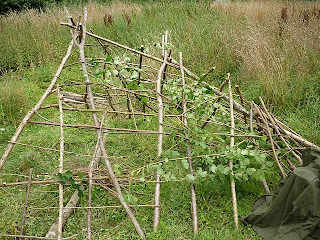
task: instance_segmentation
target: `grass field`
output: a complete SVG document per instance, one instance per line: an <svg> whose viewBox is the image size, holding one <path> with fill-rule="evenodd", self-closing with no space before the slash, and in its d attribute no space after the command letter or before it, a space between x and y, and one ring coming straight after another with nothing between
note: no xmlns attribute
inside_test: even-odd
<svg viewBox="0 0 320 240"><path fill-rule="evenodd" d="M91 2L87 5L89 14L88 27L98 34L133 48L137 48L143 45L154 53L153 45L158 42L165 30L170 30L170 42L175 46L173 56L178 60L178 52L182 51L184 55L184 64L191 70L199 75L207 71L210 67L215 66L216 70L208 76L207 80L217 86L223 81L227 73L231 73L233 83L238 84L248 100L257 100L260 95L276 115L301 135L317 144L320 143L319 127L320 115L319 107L320 101L320 71L319 67L320 51L319 36L320 4L315 2L220 2L159 1L153 2L144 1L128 2L115 1L107 4ZM65 15L61 7L53 6L44 12L32 10L0 17L0 154L2 154L16 127L24 115L38 100L49 84L70 41L68 29L59 25L59 21L66 21ZM190 213L190 200L188 183L164 183L162 189L163 206L160 227L158 233L152 233L152 209L137 209L137 217L149 239L261 239L249 228L241 225L240 230L233 230L232 204L229 184L227 180L201 182L196 184L199 209L199 222L200 232L198 236L193 237ZM35 168L35 176L42 178L47 173L57 173L59 155L17 146L0 174L0 182L26 181L29 167ZM108 140L107 145L112 156L132 156L124 159L126 164L137 167L148 162L156 153L156 139L150 136L143 138L118 136ZM93 230L96 234L95 239L136 239L137 237L124 211L117 209L94 210ZM23 203L25 198L25 188L0 188L0 233L15 234L19 233ZM36 143L54 148L59 148L59 133L50 127L32 126L28 127L21 138L23 142ZM26 229L27 233L31 235L43 236L57 215L57 211L49 210L29 210ZM249 213L254 202L264 191L257 182L238 182L237 187L239 206L239 214L243 216ZM33 187L31 193L33 206L57 206L58 191L56 186ZM81 134L70 130L65 134L73 144L67 147L71 150L85 153L94 151L95 134ZM78 210L69 220L64 232L64 237L79 232L78 239L85 239L86 210ZM151 203L154 185L133 185L127 191L139 194L139 204ZM66 169L77 169L86 167L90 160L83 157L76 158L71 156L66 160ZM96 191L93 205L117 204L117 202L104 191ZM127 119L109 117L110 126L126 126L131 123ZM68 121L72 122L76 120L89 121L84 115L70 115ZM69 10L75 17L83 10L80 6L70 6ZM88 57L95 57L99 51L89 47ZM114 159L114 164L124 165L123 158ZM68 76L80 79L80 75L70 72ZM85 197L78 206L87 206ZM141 121L139 125L146 128L149 123ZM66 190L66 198L72 194L72 190ZM49 111L45 115L59 118ZM71 62L77 58L76 54L71 57ZM274 184L275 179L268 179ZM166 141L167 147L172 143ZM178 167L173 163L170 167Z"/></svg>

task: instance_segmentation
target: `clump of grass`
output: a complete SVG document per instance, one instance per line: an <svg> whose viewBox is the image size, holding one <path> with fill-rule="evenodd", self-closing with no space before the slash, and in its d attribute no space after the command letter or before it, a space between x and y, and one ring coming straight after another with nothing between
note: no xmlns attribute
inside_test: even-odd
<svg viewBox="0 0 320 240"><path fill-rule="evenodd" d="M0 122L4 125L17 125L26 112L27 106L27 98L23 84L21 82L11 81L5 81L0 84Z"/></svg>

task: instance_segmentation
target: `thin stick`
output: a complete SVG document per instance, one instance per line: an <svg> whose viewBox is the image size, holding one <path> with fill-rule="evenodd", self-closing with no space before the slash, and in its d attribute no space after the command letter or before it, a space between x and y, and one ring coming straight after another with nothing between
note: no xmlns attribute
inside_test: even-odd
<svg viewBox="0 0 320 240"><path fill-rule="evenodd" d="M245 105L245 101L240 90L240 89L239 85L235 85L235 89L236 91L239 95L240 101L242 106L244 107ZM247 123L247 121L246 114L243 114L244 122Z"/></svg>
<svg viewBox="0 0 320 240"><path fill-rule="evenodd" d="M283 169L278 158L277 154L275 150L274 143L272 137L270 133L270 129L268 124L266 120L262 114L261 113L260 109L255 105L256 112L257 112L264 124L266 128L266 132L270 142L272 149L273 154L275 161L278 166L283 177L284 179L287 175Z"/></svg>
<svg viewBox="0 0 320 240"><path fill-rule="evenodd" d="M194 234L198 234L198 223L197 210L196 195L195 188L194 184L191 184L190 188L191 192L191 212L193 227ZM188 127L188 123L186 114L187 108L185 93L186 85L185 81L184 74L182 59L182 54L183 53L179 52L179 62L181 71L182 83L183 87L182 98L183 111L186 113L183 116L183 121L186 127ZM189 166L190 171L192 175L194 177L194 173L192 161L192 154L190 144L191 143L187 140L187 155ZM185 133L185 139L189 139L188 138L188 134L186 133Z"/></svg>
<svg viewBox="0 0 320 240"><path fill-rule="evenodd" d="M159 135L158 133L157 153L157 157L160 157L162 153L163 133L163 104L161 90L162 89L161 85L162 85L161 81L164 70L167 64L168 53L165 49L165 44L167 43L168 35L168 31L166 31L165 34L162 44L164 51L164 55L163 62L160 68L159 69L157 80L156 89L157 93L158 109L158 129ZM153 228L154 232L156 232L159 224L160 218L160 207L155 207L154 210L154 217ZM160 205L160 183L156 183L155 190L154 205ZM158 173L156 176L156 181L160 182L160 176Z"/></svg>
<svg viewBox="0 0 320 240"><path fill-rule="evenodd" d="M145 130L129 129L115 128L103 127L103 130L110 131L108 130L115 131L119 131L131 133L145 133L154 134L158 134L160 133L155 131L149 130ZM81 124L77 125L73 124L64 124L64 127L76 128L87 129L94 129L99 130L99 126ZM54 126L60 126L59 123L48 122L30 121L29 122L29 123L36 124ZM164 132L161 134L167 135L171 134L169 133ZM95 112L92 113L95 114Z"/></svg>
<svg viewBox="0 0 320 240"><path fill-rule="evenodd" d="M229 166L231 170L231 178L230 176L231 186L232 200L233 204L234 220L235 228L237 229L239 228L238 223L238 210L237 205L236 192L234 176L233 167L233 162L231 158L229 161ZM230 120L231 124L230 133L232 135L234 135L234 130L235 126L233 108L233 100L232 89L230 79L230 74L228 74L227 77L228 86L230 103ZM234 145L234 137L230 137L230 150L231 152Z"/></svg>
<svg viewBox="0 0 320 240"><path fill-rule="evenodd" d="M142 65L143 55L140 55L139 64L139 70L142 70ZM140 85L141 71L139 71L138 80L138 85ZM145 46L141 45L140 50L143 54L144 51L144 47Z"/></svg>
<svg viewBox="0 0 320 240"><path fill-rule="evenodd" d="M204 121L200 128L202 128L203 129L208 123L211 118L216 114L217 109L215 106L214 109L210 117L207 118L206 121ZM224 88L227 83L227 80L225 80L221 85L219 90L221 91L219 92L222 92ZM219 103L220 102L222 98L218 98L216 102L217 103Z"/></svg>
<svg viewBox="0 0 320 240"><path fill-rule="evenodd" d="M21 235L17 235L1 234L0 232L0 237L17 238L19 237L20 238L38 239L47 240L55 240L58 238L44 237L31 236ZM69 237L63 238L60 240L66 240L74 238L79 235L77 234L74 235Z"/></svg>
<svg viewBox="0 0 320 240"><path fill-rule="evenodd" d="M87 210L88 209L101 209L118 208L123 208L123 206L121 205L109 205L107 206L86 207L69 207L65 209L79 209L79 210L83 209ZM56 209L60 207L58 207L28 207L31 209L35 210L39 210ZM147 204L145 205L129 205L127 206L134 207L156 207L156 206L151 204Z"/></svg>
<svg viewBox="0 0 320 240"><path fill-rule="evenodd" d="M90 163L89 167L89 171L88 175L89 175L88 194L88 205L87 222L87 236L88 240L90 240L92 239L91 228L91 212L92 200L92 196L93 174L94 169L95 165L95 160L100 147L100 139L97 139L97 142L96 147L94 152L93 157ZM104 116L101 121L100 130L99 130L101 135L102 133L102 128L104 120Z"/></svg>
<svg viewBox="0 0 320 240"><path fill-rule="evenodd" d="M0 162L0 170L2 169L3 165L7 159L14 146L15 145L11 142L16 142L24 128L27 124L28 120L34 115L36 111L38 111L43 103L46 99L51 93L61 73L66 62L71 54L73 46L73 39L70 43L66 54L62 60L59 67L46 91L44 93L39 101L32 110L27 113L14 134L9 143L6 150L2 156Z"/></svg>
<svg viewBox="0 0 320 240"><path fill-rule="evenodd" d="M32 173L33 169L31 168L29 171L29 179L27 187L26 198L25 202L23 215L21 227L20 235L24 235L24 229L26 218L26 217L28 206L29 197L31 185L32 177ZM20 240L24 239L20 237Z"/></svg>
<svg viewBox="0 0 320 240"><path fill-rule="evenodd" d="M265 106L264 102L260 96L259 99L262 105L263 109L270 121L273 127L278 135L278 136L283 143L284 143L287 148L292 149L292 148L288 143L283 137L280 132L279 129L276 124L272 116ZM302 166L303 163L300 157L296 154L294 150L292 150L292 153L294 156L299 162Z"/></svg>
<svg viewBox="0 0 320 240"><path fill-rule="evenodd" d="M253 102L250 102L250 111L249 120L250 132L253 132ZM266 193L270 193L270 190L266 181L266 179L263 179L261 182L262 185ZM255 143L254 139L252 139L253 143Z"/></svg>
<svg viewBox="0 0 320 240"><path fill-rule="evenodd" d="M62 174L63 172L64 150L64 120L62 107L62 103L63 97L60 92L60 88L58 85L57 90L59 102L60 122L60 154L59 173ZM59 183L59 211L58 230L58 240L61 240L62 236L62 230L63 206L64 208L63 201L63 187L62 183Z"/></svg>

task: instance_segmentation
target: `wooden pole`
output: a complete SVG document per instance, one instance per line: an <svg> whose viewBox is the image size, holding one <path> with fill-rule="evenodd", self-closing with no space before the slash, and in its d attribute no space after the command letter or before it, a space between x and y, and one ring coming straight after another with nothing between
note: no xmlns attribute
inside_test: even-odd
<svg viewBox="0 0 320 240"><path fill-rule="evenodd" d="M191 184L190 188L191 192L191 212L193 227L194 234L198 234L198 225L197 208L196 195L195 188L194 184ZM182 95L182 102L184 115L183 116L183 121L186 127L188 127L188 123L186 114L187 110L187 107L185 93L186 85L184 75L183 65L182 58L182 54L180 51L179 56L179 61L181 73L183 90ZM191 174L194 176L194 173L192 159L192 154L190 144L191 143L187 140L187 157ZM185 139L189 139L187 134L185 134L185 135Z"/></svg>
<svg viewBox="0 0 320 240"><path fill-rule="evenodd" d="M59 172L61 174L63 174L64 151L64 120L62 107L62 103L63 97L60 92L60 88L58 85L57 90L59 102L60 122L60 153ZM63 218L63 206L64 208L63 199L63 187L62 183L59 183L59 211L58 230L58 240L61 240L62 238L62 232L63 224L62 226Z"/></svg>
<svg viewBox="0 0 320 240"><path fill-rule="evenodd" d="M283 177L284 179L287 175L282 167L282 166L278 158L277 154L275 150L273 139L271 135L269 126L266 120L262 114L260 110L256 105L255 107L256 111L260 117L266 127L266 133L269 139L272 149L273 154L275 161L278 166Z"/></svg>
<svg viewBox="0 0 320 240"><path fill-rule="evenodd" d="M32 167L29 171L29 179L27 187L26 198L25 202L23 215L21 227L20 235L24 235L24 229L26 218L27 211L28 207L29 196L31 187L32 175L33 170ZM21 238L20 236L20 240L23 240L22 236Z"/></svg>
<svg viewBox="0 0 320 240"><path fill-rule="evenodd" d="M298 161L301 165L303 164L302 160L295 152L285 139L283 138L282 134L281 134L279 129L274 120L274 119L270 113L267 109L264 103L264 102L260 96L259 98L260 102L262 105L263 109L271 123L277 134L280 139L285 145L287 148L292 149L292 153L293 155Z"/></svg>
<svg viewBox="0 0 320 240"><path fill-rule="evenodd" d="M87 222L87 236L88 240L91 240L92 238L91 225L91 221L92 209L91 211L92 203L92 193L93 177L93 173L96 163L95 165L97 155L100 149L100 144L101 138L98 138L97 141L96 147L94 152L93 157L90 163L89 167L89 171L88 175L89 175L88 194L88 203ZM101 121L100 130L100 137L102 134L102 128L104 120L104 116Z"/></svg>
<svg viewBox="0 0 320 240"><path fill-rule="evenodd" d="M231 158L229 161L229 166L231 170L231 178L230 176L231 188L232 198L234 217L234 224L236 229L240 228L239 227L238 222L238 212L236 194L236 190L234 177L233 168L233 162ZM234 102L233 101L232 88L230 80L230 74L228 74L227 77L228 86L230 103L230 120L231 124L230 133L232 135L234 135L235 124L234 119L233 106ZM232 151L234 144L234 137L230 137L230 151Z"/></svg>
<svg viewBox="0 0 320 240"><path fill-rule="evenodd" d="M159 68L156 87L158 106L158 128L159 136L158 134L157 153L157 157L160 157L162 153L163 135L163 102L162 98L161 87L162 83L161 82L163 73L167 63L167 59L168 55L167 51L165 49L165 44L167 43L168 35L168 31L165 32L165 36L163 39L162 44L164 51L164 55L163 62L160 68ZM156 176L156 181L159 183L156 183L155 190L155 194L154 205L160 206L160 176L158 173ZM159 223L160 219L160 207L155 207L154 210L154 216L153 229L156 233Z"/></svg>

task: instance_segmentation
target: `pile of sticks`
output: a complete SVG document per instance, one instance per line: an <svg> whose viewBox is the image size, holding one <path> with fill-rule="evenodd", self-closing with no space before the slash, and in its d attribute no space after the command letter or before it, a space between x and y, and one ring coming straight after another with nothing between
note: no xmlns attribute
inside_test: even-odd
<svg viewBox="0 0 320 240"><path fill-rule="evenodd" d="M189 87L209 87L214 95L210 101L202 103L213 107L213 113L205 119L199 127L203 129L210 125L225 125L230 131L226 133L216 132L215 134L230 137L230 151L235 145L235 139L242 138L255 144L255 138L267 136L272 149L262 150L273 157L283 177L302 164L301 155L301 150L307 147L319 148L314 144L308 141L295 132L270 113L261 97L259 105L245 100L241 93L239 86L232 87L229 73L219 89L203 81L215 68L211 69L200 77L188 70L183 64L183 58L180 52L178 62L173 58L172 50L167 49L169 38L168 30L162 37L162 56L158 57L145 53L143 46L139 50L133 49L108 39L99 36L86 29L87 12L85 8L82 23L80 16L76 22L66 10L68 22L60 24L69 27L72 39L65 55L49 86L33 109L27 113L10 141L0 161L0 171L4 165L15 145L59 153L59 173L64 175L66 154L90 158L90 164L83 172L88 182L88 206L83 208L87 208L87 238L92 239L91 221L93 208L124 208L137 232L142 239L146 239L145 234L137 220L132 207L154 207L153 229L157 232L160 220L161 193L161 174L156 174L154 180L144 182L155 184L154 203L150 204L130 206L124 199L122 188L126 187L130 181L138 181L129 174L121 178L116 176L112 162L113 156L108 155L105 142L106 138L114 134L153 134L157 136L157 154L156 159L160 159L164 152L163 145L164 137L171 134L174 129L189 129L188 113L193 111L193 103L187 100L185 90ZM75 190L68 203L64 206L64 186L60 181L52 180L33 181L31 169L28 182L15 182L0 184L0 187L14 187L27 184L27 192L20 235L0 234L3 237L12 237L42 239L69 239L75 237L62 238L63 226L76 208L79 201L78 190ZM28 206L30 189L33 184L59 184L59 216L49 229L45 237L30 236L24 235L24 228ZM86 37L91 37L97 41L104 54L110 55L112 48L121 49L132 55L135 62L125 62L126 66L137 70L138 74L134 80L140 87L136 89L130 87L130 83L120 72L119 64L106 61L101 58L97 58L92 61L85 56ZM59 149L28 144L17 140L28 124L56 126L60 131L60 145ZM65 150L65 128L72 128L84 131L96 131L96 146L92 154L84 154ZM121 205L92 207L92 186L97 184L119 200ZM178 104L166 95L164 86L172 84L168 78L178 78L182 80L177 84L182 90L182 101ZM118 117L125 116L133 123L134 128L108 128L105 120L110 114ZM66 112L70 113L75 112L92 115L93 124L84 123L70 124L65 123ZM195 234L199 231L198 226L196 191L194 184L190 184L191 202L191 211L193 230ZM193 159L197 157L192 155L192 146L188 139L188 133L182 132L183 138L187 139L185 152L189 167L190 174L195 176ZM157 118L158 122L157 129L139 129L136 119L148 117ZM62 77L61 73L66 69L81 66L84 81ZM213 103L217 103L231 115L229 124L212 120L218 111ZM238 229L238 214L235 181L232 176L230 180L234 214L234 224ZM48 119L41 114L48 109L54 109L59 111L59 120ZM78 48L80 61L66 65L72 53L73 48ZM252 134L242 133L235 125L235 120L249 127ZM45 101L50 95L55 95L57 100L55 104L44 105ZM113 82L108 82L107 70L112 67L114 71ZM92 63L101 70L103 76L97 77L94 73ZM97 170L100 160L104 160L105 170ZM265 179L262 183L266 192L270 192ZM284 155L278 157L277 150L287 150ZM230 159L229 166L233 176L233 163ZM182 113L177 111L176 108L182 108ZM162 163L158 161L148 165ZM222 153L214 153L211 155L219 155ZM228 90L224 92L226 85ZM232 93L235 88L236 94Z"/></svg>

